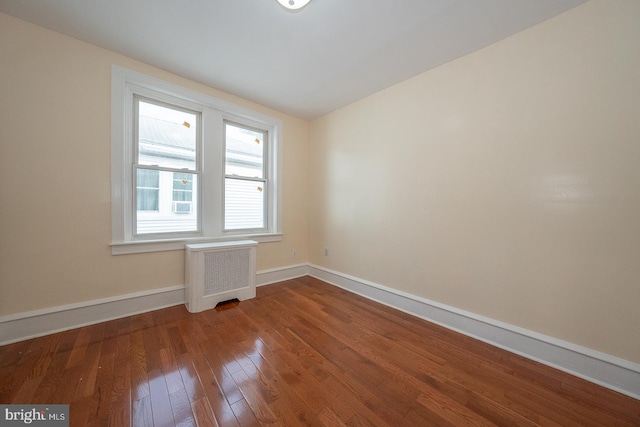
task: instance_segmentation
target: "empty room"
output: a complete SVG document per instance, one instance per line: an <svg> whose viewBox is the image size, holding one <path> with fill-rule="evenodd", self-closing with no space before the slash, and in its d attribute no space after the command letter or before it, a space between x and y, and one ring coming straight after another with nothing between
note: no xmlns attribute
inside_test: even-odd
<svg viewBox="0 0 640 427"><path fill-rule="evenodd" d="M0 425L178 426L299 425L328 426L640 426L640 1L634 0L223 0L195 1L0 0Z"/></svg>

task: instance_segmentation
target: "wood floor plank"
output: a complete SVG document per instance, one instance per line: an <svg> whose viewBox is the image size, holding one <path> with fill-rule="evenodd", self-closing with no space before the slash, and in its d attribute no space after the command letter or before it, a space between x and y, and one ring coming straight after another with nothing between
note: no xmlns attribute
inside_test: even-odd
<svg viewBox="0 0 640 427"><path fill-rule="evenodd" d="M458 427L457 425L447 420L440 415L440 410L438 409L431 410L424 406L416 406L409 411L405 416L404 421L404 425L413 426L419 426L423 425L427 426L450 427Z"/></svg>
<svg viewBox="0 0 640 427"><path fill-rule="evenodd" d="M151 406L151 399L149 395L143 398L136 400L132 403L132 425L138 427L154 427L153 414Z"/></svg>
<svg viewBox="0 0 640 427"><path fill-rule="evenodd" d="M322 425L329 427L347 427L346 420L341 419L331 408L325 407L319 412L318 417Z"/></svg>
<svg viewBox="0 0 640 427"><path fill-rule="evenodd" d="M122 407L118 407L114 406L111 411L109 415L108 426L111 427L116 427L129 426L133 425L131 419L131 414L129 410Z"/></svg>
<svg viewBox="0 0 640 427"><path fill-rule="evenodd" d="M11 402L9 403L17 404L21 404L25 402L30 402L37 391L38 387L42 380L42 377L37 377L35 378L27 378L18 389Z"/></svg>
<svg viewBox="0 0 640 427"><path fill-rule="evenodd" d="M70 418L74 418L72 424L75 426L86 426L90 423L91 413L94 407L93 399L89 396L75 401L70 404L69 410ZM95 425L96 421L94 418L91 423Z"/></svg>
<svg viewBox="0 0 640 427"><path fill-rule="evenodd" d="M330 393L334 394L348 406L353 409L355 419L359 419L367 425L376 426L388 426L389 424L385 419L384 414L377 413L374 408L367 404L366 398L352 391L349 386L340 381L332 375L322 381L322 389L324 393ZM331 408L336 409L332 404Z"/></svg>
<svg viewBox="0 0 640 427"><path fill-rule="evenodd" d="M246 427L260 426L260 423L251 409L245 400L241 399L232 404L231 407L238 422L243 427L248 426Z"/></svg>
<svg viewBox="0 0 640 427"><path fill-rule="evenodd" d="M639 401L377 303L308 276L258 288L256 298L199 313L190 313L181 305L0 347L0 403L66 403L71 405L71 426L260 426L265 425L304 426L466 426L640 426L640 405Z"/></svg>
<svg viewBox="0 0 640 427"><path fill-rule="evenodd" d="M251 361L253 368L255 369L254 374L260 378L258 382L264 390L265 389L276 396L274 400L269 404L271 408L281 422L287 425L321 426L322 424L317 416L317 412L304 402L292 388L279 386L282 383L287 383L282 377L280 371L269 363L268 359L263 357L262 352L266 351L260 339L251 343L247 342L243 342L243 349L247 357L247 363Z"/></svg>
<svg viewBox="0 0 640 427"><path fill-rule="evenodd" d="M93 395L97 377L101 347L101 342L96 342L91 344L87 347L83 361L78 365L80 368L80 378L76 387L74 397L74 401L83 399L89 396Z"/></svg>
<svg viewBox="0 0 640 427"><path fill-rule="evenodd" d="M178 367L186 395L191 403L205 396L205 394L196 369L193 364L193 357L186 353L180 355L178 358Z"/></svg>
<svg viewBox="0 0 640 427"><path fill-rule="evenodd" d="M562 389L564 393L586 403L599 412L612 416L616 418L620 417L632 425L636 424L640 424L640 409L633 400L625 399L619 399L617 393L613 393L603 388L594 388L591 383L579 378L573 377L564 377L562 383Z"/></svg>
<svg viewBox="0 0 640 427"><path fill-rule="evenodd" d="M173 393L169 396L171 404L171 407L176 426L186 427L197 426L191 405L186 393L183 389Z"/></svg>
<svg viewBox="0 0 640 427"><path fill-rule="evenodd" d="M256 383L252 379L247 376L245 372L241 369L231 373L232 378L240 390L241 390L246 402L256 418L261 425L280 425L278 419L271 409L268 402L264 400L262 391Z"/></svg>
<svg viewBox="0 0 640 427"><path fill-rule="evenodd" d="M376 390L369 387L351 376L348 371L348 366L344 362L340 364L342 368L334 363L335 359L332 357L328 359L318 353L315 346L313 346L310 340L302 339L300 334L290 330L291 335L298 340L299 344L307 347L308 352L316 352L316 360L324 360L323 364L329 374L328 378L323 381L331 385L330 389L335 389L337 383L342 391L341 395L347 394L354 397L352 404L357 404L362 406L375 413L380 418L391 424L397 424L402 418L400 414L395 413L387 408L385 404L378 399L375 394Z"/></svg>
<svg viewBox="0 0 640 427"><path fill-rule="evenodd" d="M52 360L43 376L38 388L31 401L31 402L44 404L54 401L55 394L61 382L66 364L68 359L68 351L58 351L52 355Z"/></svg>
<svg viewBox="0 0 640 427"><path fill-rule="evenodd" d="M195 361L200 378L204 389L206 382L206 378L210 378L210 372L211 372L216 381L215 385L213 379L209 379L210 386L218 385L228 403L231 405L240 400L245 399L241 391L231 375L230 370L235 371L241 370L241 367L236 363L235 359L230 356L223 361L218 355L220 346L204 346L210 349L203 357L206 363L198 363L200 358L194 356ZM205 381L201 379L205 375ZM208 365L210 371L206 370Z"/></svg>
<svg viewBox="0 0 640 427"><path fill-rule="evenodd" d="M178 365L175 356L173 348L162 348L160 351L160 356L162 367L167 385L168 392L171 394L184 389L184 386Z"/></svg>
<svg viewBox="0 0 640 427"><path fill-rule="evenodd" d="M479 415L493 423L500 426L507 426L520 427L533 426L537 425L533 421L527 418L523 414L519 414L496 402L479 395L472 395L464 406L469 409L474 413Z"/></svg>
<svg viewBox="0 0 640 427"><path fill-rule="evenodd" d="M286 351L278 351L280 348L276 342L268 338L273 331L265 331L262 336L261 342L265 339L273 344L271 349L268 345L262 346L259 351L261 355L273 368L273 369L286 384L313 413L318 413L325 412L325 420L330 414L339 414L343 420L347 420L354 416L353 410L342 401L332 394L322 392L323 386L319 380L314 376L293 357Z"/></svg>
<svg viewBox="0 0 640 427"><path fill-rule="evenodd" d="M107 425L111 406L111 397L113 392L114 380L114 367L116 355L115 348L115 339L111 350L105 354L101 352L97 368L95 383L92 394L84 398L88 403L87 425ZM104 338L111 343L112 337Z"/></svg>
<svg viewBox="0 0 640 427"><path fill-rule="evenodd" d="M155 370L148 373L151 403L154 424L156 427L167 426L172 426L175 424L171 407L167 385L164 374L160 370Z"/></svg>
<svg viewBox="0 0 640 427"><path fill-rule="evenodd" d="M111 386L109 416L109 426L120 425L128 426L131 422L132 382L131 381L131 363L129 355L130 343L130 337L128 333L117 337L116 342L116 349L113 373L113 379Z"/></svg>
<svg viewBox="0 0 640 427"><path fill-rule="evenodd" d="M459 404L458 402L434 390L434 392L422 394L418 397L417 402L441 416L450 422L457 426L495 426L495 424L464 406Z"/></svg>
<svg viewBox="0 0 640 427"><path fill-rule="evenodd" d="M214 427L219 426L206 398L202 398L192 403L192 410L196 420L198 426L207 427Z"/></svg>
<svg viewBox="0 0 640 427"><path fill-rule="evenodd" d="M150 396L147 373L146 354L142 330L136 330L130 334L130 347L129 356L132 393L132 399L137 400Z"/></svg>
<svg viewBox="0 0 640 427"><path fill-rule="evenodd" d="M218 379L210 367L209 363L204 355L195 355L194 366L199 375L199 378L202 389L208 401L209 405L212 409L219 424L226 426L232 426L237 425L237 421ZM231 399L235 401L239 399Z"/></svg>
<svg viewBox="0 0 640 427"><path fill-rule="evenodd" d="M70 404L74 402L75 393L81 381L83 370L81 365L78 365L71 368L64 369L60 378L60 381L57 385L56 390L53 396L58 402L62 402Z"/></svg>
<svg viewBox="0 0 640 427"><path fill-rule="evenodd" d="M38 350L39 354L37 360L32 364L32 368L28 377L33 378L43 376L47 371L53 360L53 358L56 353L62 339L63 334L55 334L45 337L49 339L44 340L45 346Z"/></svg>
<svg viewBox="0 0 640 427"><path fill-rule="evenodd" d="M91 340L92 330L90 326L80 328L79 333L75 341L66 366L67 369L72 368L82 363L88 346Z"/></svg>

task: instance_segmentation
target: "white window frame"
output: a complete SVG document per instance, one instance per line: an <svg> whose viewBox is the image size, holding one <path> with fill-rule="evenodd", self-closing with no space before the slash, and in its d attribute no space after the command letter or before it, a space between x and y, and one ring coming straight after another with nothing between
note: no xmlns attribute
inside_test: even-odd
<svg viewBox="0 0 640 427"><path fill-rule="evenodd" d="M282 121L275 118L191 89L186 88L131 70L112 64L111 99L111 185L112 223L111 249L114 255L184 249L184 244L251 239L260 242L280 241L282 237ZM202 130L199 149L202 154L202 172L198 186L201 228L199 232L176 235L133 235L135 192L133 174L133 163L135 156L133 97L136 95L195 111L201 112ZM241 230L225 231L223 222L224 214L224 121L267 131L266 176L269 187L266 203L266 228L262 230Z"/></svg>

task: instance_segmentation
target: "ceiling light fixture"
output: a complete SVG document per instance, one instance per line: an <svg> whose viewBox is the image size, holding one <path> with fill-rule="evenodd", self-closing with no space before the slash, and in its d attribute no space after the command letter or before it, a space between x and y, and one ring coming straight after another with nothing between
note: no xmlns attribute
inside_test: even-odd
<svg viewBox="0 0 640 427"><path fill-rule="evenodd" d="M293 11L301 9L307 5L310 1L311 0L277 0L282 6L289 10Z"/></svg>

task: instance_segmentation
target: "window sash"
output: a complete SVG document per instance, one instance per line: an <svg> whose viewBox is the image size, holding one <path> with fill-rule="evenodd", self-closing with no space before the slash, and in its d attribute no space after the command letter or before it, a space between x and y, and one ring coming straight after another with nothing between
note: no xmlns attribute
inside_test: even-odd
<svg viewBox="0 0 640 427"><path fill-rule="evenodd" d="M268 131L228 120L224 120L224 133L225 175L252 178L265 179L268 175L268 155L269 135Z"/></svg>
<svg viewBox="0 0 640 427"><path fill-rule="evenodd" d="M133 185L136 189L132 203L133 207L132 212L132 233L134 237L155 238L164 235L168 236L201 235L202 231L201 210L200 205L201 171L167 168L154 166L138 165L133 164L133 174L134 178ZM165 172L171 175L165 181L171 181L171 186L166 188L167 201L165 210L161 208L152 211L148 211L137 209L139 205L137 189L146 187L137 187L138 170L155 171L160 175ZM185 218L184 214L175 212L173 208L174 199L173 194L174 190L172 184L175 174L188 174L193 176L191 185L196 189L191 191L192 199L184 202L193 204L190 213L196 217L188 222ZM165 204L158 188L158 205ZM159 214L156 220L148 216L150 212L155 212ZM163 178L159 178L160 186ZM192 209L194 204L197 209ZM195 195L196 201L192 200Z"/></svg>
<svg viewBox="0 0 640 427"><path fill-rule="evenodd" d="M199 154L201 113L169 103L133 94L134 109L133 114L134 118L135 146L134 163L159 166L179 169L200 170L200 161ZM147 113L152 115L142 115L142 108L153 109ZM183 121L182 125L178 121Z"/></svg>
<svg viewBox="0 0 640 427"><path fill-rule="evenodd" d="M225 186L224 191L225 195L224 208L224 231L252 230L265 230L267 226L268 212L267 206L268 194L268 184L266 180L260 179L240 178L236 176L225 176Z"/></svg>

